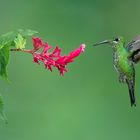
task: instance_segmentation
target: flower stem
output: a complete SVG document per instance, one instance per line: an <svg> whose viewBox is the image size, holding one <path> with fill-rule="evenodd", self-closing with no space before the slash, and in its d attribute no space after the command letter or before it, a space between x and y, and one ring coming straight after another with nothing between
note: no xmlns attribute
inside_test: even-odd
<svg viewBox="0 0 140 140"><path fill-rule="evenodd" d="M19 49L21 48L16 49L18 48L12 48L14 49L10 49L10 51L17 51L29 53L33 54L35 51L33 50Z"/></svg>

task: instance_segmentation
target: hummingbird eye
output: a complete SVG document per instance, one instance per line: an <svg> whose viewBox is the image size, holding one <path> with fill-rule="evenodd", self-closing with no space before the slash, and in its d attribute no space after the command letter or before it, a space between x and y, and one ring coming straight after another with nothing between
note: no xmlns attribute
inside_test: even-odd
<svg viewBox="0 0 140 140"><path fill-rule="evenodd" d="M119 38L115 38L114 42L115 40L117 43L120 39Z"/></svg>

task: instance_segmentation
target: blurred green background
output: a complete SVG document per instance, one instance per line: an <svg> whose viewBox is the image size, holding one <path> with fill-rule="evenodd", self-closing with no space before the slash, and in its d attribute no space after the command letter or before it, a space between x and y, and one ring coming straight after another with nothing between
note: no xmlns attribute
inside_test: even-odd
<svg viewBox="0 0 140 140"><path fill-rule="evenodd" d="M33 63L32 56L24 53L11 53L11 61L9 65L9 76L11 83L9 84L4 81L0 80L0 93L3 95L5 103L5 109L9 122L6 126L2 120L0 120L0 140L133 140L139 140L140 136L140 63L136 67L136 84L137 108L131 108L130 105L127 86L118 82L118 76L112 64L112 49L108 46L93 48L92 45L97 42L120 35L124 36L127 42L140 33L140 0L128 0L124 1L120 0L85 0L61 0L57 1L49 0L0 0L0 15L1 19L0 24L0 34L20 28L27 28L39 31L39 36L41 37L51 45L59 45L63 50L63 54L68 53L75 48L79 47L80 43L86 43L87 45L86 51L73 62L68 66L69 72L63 77L61 77L56 69L51 73L40 66ZM31 39L26 47L32 48Z"/></svg>

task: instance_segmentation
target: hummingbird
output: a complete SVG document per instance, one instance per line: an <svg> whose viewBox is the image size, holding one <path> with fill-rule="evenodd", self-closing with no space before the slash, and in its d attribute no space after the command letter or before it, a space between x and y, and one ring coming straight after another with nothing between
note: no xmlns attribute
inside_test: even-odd
<svg viewBox="0 0 140 140"><path fill-rule="evenodd" d="M140 58L140 35L139 35L131 41L126 45L125 44L125 40L122 36L103 41L93 45L93 46L97 46L103 44L108 44L112 46L113 50L113 61L114 67L119 75L119 82L124 83L126 83L128 86L129 93L131 106L136 106L135 91L135 67L134 67L137 62L139 62Z"/></svg>

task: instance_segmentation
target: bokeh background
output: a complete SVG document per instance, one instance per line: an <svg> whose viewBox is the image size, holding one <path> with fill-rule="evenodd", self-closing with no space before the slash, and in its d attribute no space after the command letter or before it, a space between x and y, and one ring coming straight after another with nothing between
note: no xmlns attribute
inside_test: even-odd
<svg viewBox="0 0 140 140"><path fill-rule="evenodd" d="M86 43L87 45L86 51L73 62L68 66L69 72L63 77L60 76L58 71L55 68L52 73L44 69L42 65L37 65L33 63L32 56L24 53L11 53L11 60L8 68L10 81L12 82L9 84L4 81L0 80L0 92L3 96L5 104L5 111L8 118L9 124L5 126L4 121L0 120L0 140L139 140L140 136L140 63L136 67L136 84L137 108L131 108L130 105L127 86L118 82L118 76L112 64L112 48L106 45L94 48L92 46L94 43L120 35L125 37L127 42L140 33L140 0L116 0L57 0L0 0L0 34L20 28L25 28L37 30L39 33L39 37L41 37L51 45L59 45L63 50L63 54L67 53L76 48L82 43ZM27 48L32 48L31 38L28 42Z"/></svg>

